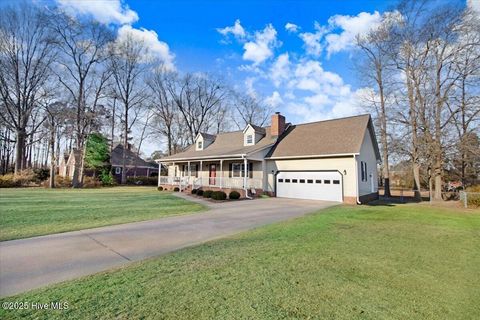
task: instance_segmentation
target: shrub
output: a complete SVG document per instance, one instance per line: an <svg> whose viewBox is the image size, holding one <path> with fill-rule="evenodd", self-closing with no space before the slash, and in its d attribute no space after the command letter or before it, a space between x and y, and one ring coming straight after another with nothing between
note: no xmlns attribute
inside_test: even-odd
<svg viewBox="0 0 480 320"><path fill-rule="evenodd" d="M106 170L105 170L101 172L99 178L103 186L113 186L116 184L113 176L111 172Z"/></svg>
<svg viewBox="0 0 480 320"><path fill-rule="evenodd" d="M25 170L24 170L17 174L15 177L16 180L19 181L21 186L34 186L38 185L38 181L35 174L33 170L29 169Z"/></svg>
<svg viewBox="0 0 480 320"><path fill-rule="evenodd" d="M15 179L14 174L6 174L0 176L0 187L2 188L6 188L21 187L20 182Z"/></svg>
<svg viewBox="0 0 480 320"><path fill-rule="evenodd" d="M240 193L236 191L231 191L229 194L229 199L235 200L240 198Z"/></svg>
<svg viewBox="0 0 480 320"><path fill-rule="evenodd" d="M176 187L172 190L175 192L179 192L180 191L179 187Z"/></svg>
<svg viewBox="0 0 480 320"><path fill-rule="evenodd" d="M196 196L203 196L204 192L202 189L198 189L196 194L198 195Z"/></svg>
<svg viewBox="0 0 480 320"><path fill-rule="evenodd" d="M55 188L69 188L72 186L72 182L70 178L57 175L55 177ZM42 186L46 188L50 187L49 186L49 179L43 181L41 185Z"/></svg>
<svg viewBox="0 0 480 320"><path fill-rule="evenodd" d="M227 196L225 192L221 191L216 191L212 193L212 199L217 200L226 200Z"/></svg>
<svg viewBox="0 0 480 320"><path fill-rule="evenodd" d="M143 176L139 176L137 177L128 177L127 180L127 184L132 185L153 185L153 186L158 184L158 177L151 177Z"/></svg>
<svg viewBox="0 0 480 320"><path fill-rule="evenodd" d="M38 180L33 170L23 170L16 175L12 174L8 174L0 176L0 187L8 188L17 187L38 186Z"/></svg>
<svg viewBox="0 0 480 320"><path fill-rule="evenodd" d="M466 191L469 192L476 192L480 193L480 185L474 185L469 187L468 187Z"/></svg>
<svg viewBox="0 0 480 320"><path fill-rule="evenodd" d="M102 185L100 181L97 179L93 177L84 176L83 183L83 187L86 188L97 188L101 186Z"/></svg>
<svg viewBox="0 0 480 320"><path fill-rule="evenodd" d="M206 198L211 198L212 196L213 191L211 190L206 190L205 192L204 190L203 197Z"/></svg>
<svg viewBox="0 0 480 320"><path fill-rule="evenodd" d="M191 194L197 194L197 189L192 189L191 192Z"/></svg>
<svg viewBox="0 0 480 320"><path fill-rule="evenodd" d="M39 168L35 168L37 169L33 169L34 176L36 181L41 182L46 180L49 179L50 175L50 171L49 169Z"/></svg>
<svg viewBox="0 0 480 320"><path fill-rule="evenodd" d="M165 189L161 186L160 186L156 189L159 191L163 191Z"/></svg>
<svg viewBox="0 0 480 320"><path fill-rule="evenodd" d="M476 207L480 207L480 194L468 194L467 201L467 205L469 206Z"/></svg>

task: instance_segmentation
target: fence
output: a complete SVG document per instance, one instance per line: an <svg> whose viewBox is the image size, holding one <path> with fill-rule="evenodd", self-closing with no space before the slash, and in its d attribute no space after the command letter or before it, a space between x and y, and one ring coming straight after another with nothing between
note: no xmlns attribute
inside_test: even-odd
<svg viewBox="0 0 480 320"><path fill-rule="evenodd" d="M469 192L461 191L459 192L460 196L460 200L463 204L465 208L473 208L480 207L480 193L478 192Z"/></svg>

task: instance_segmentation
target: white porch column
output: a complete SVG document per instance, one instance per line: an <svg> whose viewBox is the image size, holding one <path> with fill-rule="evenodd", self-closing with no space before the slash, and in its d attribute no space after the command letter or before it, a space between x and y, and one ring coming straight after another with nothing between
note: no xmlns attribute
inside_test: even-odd
<svg viewBox="0 0 480 320"><path fill-rule="evenodd" d="M200 185L203 186L203 162L204 161L200 160L200 169L199 167L200 171L199 169L200 181Z"/></svg>
<svg viewBox="0 0 480 320"><path fill-rule="evenodd" d="M264 191L267 190L267 186L266 183L268 175L267 176L266 167L266 162L263 158L262 163L262 188Z"/></svg>
<svg viewBox="0 0 480 320"><path fill-rule="evenodd" d="M223 159L221 159L220 162L220 187L222 190L223 186Z"/></svg>
<svg viewBox="0 0 480 320"><path fill-rule="evenodd" d="M247 186L248 172L247 158L244 158L244 189L247 190Z"/></svg>
<svg viewBox="0 0 480 320"><path fill-rule="evenodd" d="M188 184L192 183L191 182L190 179L191 181L191 168L190 161L188 161L188 169L187 167L188 175Z"/></svg>

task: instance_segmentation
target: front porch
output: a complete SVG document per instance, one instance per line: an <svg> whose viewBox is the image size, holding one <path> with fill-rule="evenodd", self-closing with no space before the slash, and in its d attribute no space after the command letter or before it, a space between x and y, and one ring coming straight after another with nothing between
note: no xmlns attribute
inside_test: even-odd
<svg viewBox="0 0 480 320"><path fill-rule="evenodd" d="M227 194L232 190L239 191L243 197L247 194L248 196L261 195L264 189L264 173L263 175L264 162L248 159L222 159L218 160L210 160L190 161L162 163L168 167L168 176L160 176L158 185L167 188L173 188L177 187L182 191L189 191L193 189L214 190L224 190Z"/></svg>

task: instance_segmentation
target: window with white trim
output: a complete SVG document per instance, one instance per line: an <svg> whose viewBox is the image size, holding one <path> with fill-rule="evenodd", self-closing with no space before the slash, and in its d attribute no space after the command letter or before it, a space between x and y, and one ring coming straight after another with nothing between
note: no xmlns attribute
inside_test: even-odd
<svg viewBox="0 0 480 320"><path fill-rule="evenodd" d="M197 148L198 150L202 150L203 148L203 141L198 141L197 144Z"/></svg>
<svg viewBox="0 0 480 320"><path fill-rule="evenodd" d="M231 163L230 166L230 177L244 177L244 172L245 172L243 163ZM253 178L253 163L249 163L247 164L248 176L249 178Z"/></svg>
<svg viewBox="0 0 480 320"><path fill-rule="evenodd" d="M252 144L253 142L253 135L247 135L246 139L246 143L248 144Z"/></svg>

